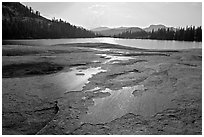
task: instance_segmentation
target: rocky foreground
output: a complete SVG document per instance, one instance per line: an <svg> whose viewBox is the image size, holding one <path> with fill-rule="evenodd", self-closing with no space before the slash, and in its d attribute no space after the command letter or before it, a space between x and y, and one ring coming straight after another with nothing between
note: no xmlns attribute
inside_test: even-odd
<svg viewBox="0 0 204 137"><path fill-rule="evenodd" d="M106 134L129 134L133 135L138 134L202 134L202 49L180 50L171 50L167 51L157 50L147 50L102 43L88 43L86 44L70 44L47 46L37 46L3 45L2 50L2 78L2 134L78 134L82 135L89 134ZM74 79L64 77L67 76L80 79L79 85L73 88Z"/></svg>

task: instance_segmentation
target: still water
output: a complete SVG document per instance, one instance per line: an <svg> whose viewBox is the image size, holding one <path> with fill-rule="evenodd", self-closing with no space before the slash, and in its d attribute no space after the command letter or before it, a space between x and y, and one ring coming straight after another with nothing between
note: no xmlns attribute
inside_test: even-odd
<svg viewBox="0 0 204 137"><path fill-rule="evenodd" d="M148 91L144 92L140 95L133 95L133 91L138 90L142 90L143 86L144 85L136 85L138 86L128 87L123 87L122 89L114 91L115 90L106 89L100 92L109 92L111 95L107 97L99 98L95 98L94 101L94 105L89 107L89 109L86 115L82 117L82 122L85 123L93 123L91 124L105 123L111 121L124 115L128 113L132 113L146 117L150 117L155 114L161 111L175 106L175 104L171 101L174 96L174 94L164 93L159 93L155 91Z"/></svg>
<svg viewBox="0 0 204 137"><path fill-rule="evenodd" d="M60 44L79 43L102 43L117 44L132 47L147 49L183 49L198 48L202 48L202 42L193 42L175 41L157 40L138 39L128 39L110 38L76 38L74 39L45 39L27 40L5 40L4 39L3 44L22 45L37 45L35 46L42 45L53 45Z"/></svg>

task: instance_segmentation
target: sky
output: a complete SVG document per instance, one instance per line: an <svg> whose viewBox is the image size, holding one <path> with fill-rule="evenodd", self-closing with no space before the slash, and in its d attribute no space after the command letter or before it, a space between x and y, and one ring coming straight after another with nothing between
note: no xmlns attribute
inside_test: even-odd
<svg viewBox="0 0 204 137"><path fill-rule="evenodd" d="M120 26L127 27L134 26L144 28L152 24L163 24L170 27L183 27L192 25L197 26L202 26L202 3L200 2L140 2L23 2L22 4L29 6L36 10L40 11L41 15L50 19L54 17L58 19L62 19L74 25L83 27L89 29L100 27L112 27L110 28L118 27L122 27Z"/></svg>

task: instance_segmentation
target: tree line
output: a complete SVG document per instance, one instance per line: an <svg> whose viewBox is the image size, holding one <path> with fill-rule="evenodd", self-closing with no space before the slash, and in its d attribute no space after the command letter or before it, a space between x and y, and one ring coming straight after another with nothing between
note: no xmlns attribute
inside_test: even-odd
<svg viewBox="0 0 204 137"><path fill-rule="evenodd" d="M31 39L46 38L80 38L91 37L95 37L95 34L90 31L85 30L85 29L70 25L69 23L61 22L49 22L51 23L37 21L34 19L30 19L24 22L13 19L15 20L11 22L5 21L2 22L3 27L2 30L3 35L3 39L26 39L33 38Z"/></svg>
<svg viewBox="0 0 204 137"><path fill-rule="evenodd" d="M156 31L153 30L150 32L141 31L137 32L132 32L130 31L124 32L118 35L113 36L119 38L141 39L148 39L165 40L170 40L187 41L196 41L201 42L202 40L202 29L201 25L200 27L190 26L188 26L184 28L183 27L175 29L171 28L163 28L159 29Z"/></svg>

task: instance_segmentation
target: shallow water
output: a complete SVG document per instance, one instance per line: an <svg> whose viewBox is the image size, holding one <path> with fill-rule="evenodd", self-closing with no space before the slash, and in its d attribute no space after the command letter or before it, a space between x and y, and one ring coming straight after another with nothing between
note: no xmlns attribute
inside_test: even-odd
<svg viewBox="0 0 204 137"><path fill-rule="evenodd" d="M110 122L110 121L120 117L126 114L127 113L132 113L144 116L145 117L149 117L167 108L175 106L174 105L171 101L172 97L173 99L173 94L161 93L153 92L149 91L145 91L145 87L142 85L137 85L139 86L129 87L124 87L120 90L113 90L107 89L100 92L109 92L111 95L107 97L101 98L97 98L93 99L94 101L94 105L89 107L87 114L83 117L82 118L82 123L91 123L93 124ZM136 90L144 90L144 91L141 95L137 96L135 96L131 93Z"/></svg>
<svg viewBox="0 0 204 137"><path fill-rule="evenodd" d="M60 73L54 77L50 79L50 81L54 81L57 85L61 85L59 86L66 89L65 93L66 92L73 91L78 91L82 90L84 85L89 82L88 79L92 77L94 75L100 72L104 72L106 70L102 70L100 67L94 68L80 69L76 67L74 68L72 68L71 71L67 72Z"/></svg>
<svg viewBox="0 0 204 137"><path fill-rule="evenodd" d="M65 72L61 72L54 74L43 76L37 76L21 78L4 78L2 81L3 84L2 89L5 91L9 92L11 91L17 93L29 94L38 96L39 98L46 99L52 99L56 100L58 98L62 97L66 92L75 91L80 91L87 82L88 84L89 80L88 79L92 77L94 75L101 72L103 72L106 70L102 70L100 67L96 68L79 69L76 67L71 69L71 71ZM76 75L79 73L83 73L83 75Z"/></svg>
<svg viewBox="0 0 204 137"><path fill-rule="evenodd" d="M95 54L103 57L106 59L108 59L102 64L106 64L113 61L122 60L126 60L133 59L135 58L122 56L118 56L103 54Z"/></svg>

